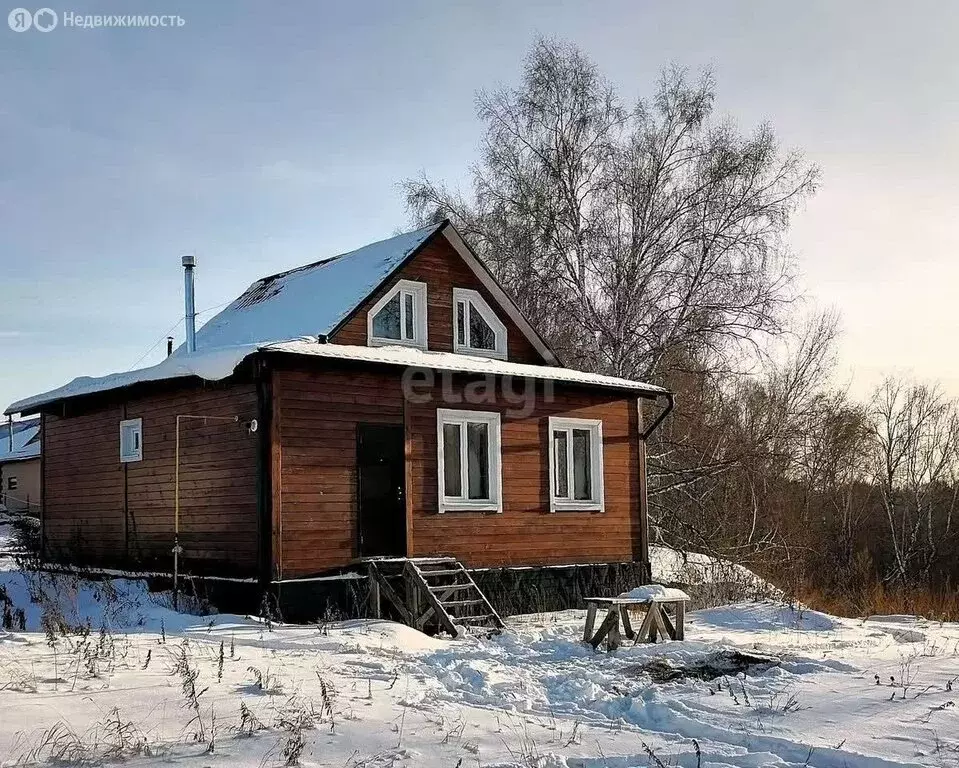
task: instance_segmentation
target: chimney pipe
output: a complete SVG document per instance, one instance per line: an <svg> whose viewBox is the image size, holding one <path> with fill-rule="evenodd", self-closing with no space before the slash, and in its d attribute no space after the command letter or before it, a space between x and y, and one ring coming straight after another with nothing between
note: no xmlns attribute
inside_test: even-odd
<svg viewBox="0 0 959 768"><path fill-rule="evenodd" d="M172 354L173 348L174 337L168 335L167 340L167 356L170 356Z"/></svg>
<svg viewBox="0 0 959 768"><path fill-rule="evenodd" d="M196 264L196 259L194 255L184 255L181 261L184 268L184 289L185 311L186 349L187 354L195 352L196 347L195 340L195 318L194 271Z"/></svg>

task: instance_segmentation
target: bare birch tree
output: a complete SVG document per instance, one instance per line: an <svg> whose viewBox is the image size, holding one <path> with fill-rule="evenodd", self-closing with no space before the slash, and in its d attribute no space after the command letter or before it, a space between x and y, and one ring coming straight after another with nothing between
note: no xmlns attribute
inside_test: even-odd
<svg viewBox="0 0 959 768"><path fill-rule="evenodd" d="M862 596L873 584L873 570L899 585L958 577L959 424L956 407L933 387L886 382L866 408L833 388L829 379L838 318L825 312L799 323L793 260L784 242L793 212L815 191L819 172L798 153L784 150L767 124L745 132L717 114L715 83L708 73L697 78L677 67L665 69L646 100L625 100L582 52L567 44L541 39L529 51L518 86L480 92L475 103L485 131L469 188L461 193L426 177L402 183L411 216L418 224L450 217L570 366L665 384L677 393L678 408L649 444L650 523L669 543L775 568L784 561L797 562L822 589L840 592L856 577ZM786 343L784 354L767 353L776 343Z"/></svg>
<svg viewBox="0 0 959 768"><path fill-rule="evenodd" d="M873 479L880 492L887 523L893 561L886 578L895 583L928 582L942 544L954 538L953 519L956 502L956 485L959 462L959 413L954 402L947 399L938 387L919 384L908 384L890 377L877 390L872 399Z"/></svg>
<svg viewBox="0 0 959 768"><path fill-rule="evenodd" d="M714 115L715 84L708 74L694 81L679 67L665 70L651 98L628 107L585 56L572 46L541 39L529 53L520 87L479 93L477 113L486 126L480 163L473 170L473 193L466 198L427 178L404 182L407 202L417 221L451 217L571 365L626 376L661 381L676 361L712 369L731 365L744 347L756 343L758 336L783 330L783 309L793 297L791 260L781 241L793 209L816 188L817 172L796 153L782 151L770 127L764 124L747 135Z"/></svg>

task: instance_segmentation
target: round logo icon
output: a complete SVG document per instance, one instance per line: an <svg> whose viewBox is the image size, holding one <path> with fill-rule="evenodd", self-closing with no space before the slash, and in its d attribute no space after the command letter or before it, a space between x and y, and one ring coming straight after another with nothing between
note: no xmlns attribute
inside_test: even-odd
<svg viewBox="0 0 959 768"><path fill-rule="evenodd" d="M11 29L16 32L23 32L29 30L33 23L33 15L27 9L21 8L15 8L8 13L8 24Z"/></svg>
<svg viewBox="0 0 959 768"><path fill-rule="evenodd" d="M56 12L49 8L41 8L33 14L33 25L39 32L49 32L56 28L58 21L58 17Z"/></svg>

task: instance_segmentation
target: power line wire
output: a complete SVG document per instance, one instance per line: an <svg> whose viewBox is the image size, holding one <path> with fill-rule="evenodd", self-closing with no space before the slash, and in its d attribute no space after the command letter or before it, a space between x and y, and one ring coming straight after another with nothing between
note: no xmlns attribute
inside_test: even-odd
<svg viewBox="0 0 959 768"><path fill-rule="evenodd" d="M182 317L161 336L128 370L133 370L159 346L162 342L166 340L170 335L180 324L184 322L184 318ZM212 306L196 312L197 317L208 312L224 307L231 303L232 299L219 305Z"/></svg>
<svg viewBox="0 0 959 768"><path fill-rule="evenodd" d="M142 356L132 365L127 370L133 370L147 357L152 353L154 349L166 339L180 324L184 322L184 318L180 318L177 322L166 331Z"/></svg>

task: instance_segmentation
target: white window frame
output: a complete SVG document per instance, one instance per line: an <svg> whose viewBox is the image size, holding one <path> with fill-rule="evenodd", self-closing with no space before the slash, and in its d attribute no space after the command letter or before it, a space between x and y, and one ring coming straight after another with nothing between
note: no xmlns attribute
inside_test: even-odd
<svg viewBox="0 0 959 768"><path fill-rule="evenodd" d="M7 476L7 491L16 491L19 487L18 476L14 475Z"/></svg>
<svg viewBox="0 0 959 768"><path fill-rule="evenodd" d="M502 484L501 417L500 412L478 411L455 409L437 409L437 446L438 510L440 514L449 511L477 511L502 513ZM466 425L471 422L487 423L489 438L489 482L490 500L475 500L464 497L468 494L468 466L466 448ZM445 491L445 467L444 424L460 423L461 477L461 486L464 498L447 497Z"/></svg>
<svg viewBox="0 0 959 768"><path fill-rule="evenodd" d="M426 349L428 345L427 304L427 283L407 280L400 280L367 312L368 346L398 345L409 346ZM412 295L414 316L413 325L413 339L394 339L374 336L373 327L374 318L397 294L401 294L400 301L400 327L402 336L406 327L406 303L404 295L408 294Z"/></svg>
<svg viewBox="0 0 959 768"><path fill-rule="evenodd" d="M490 307L479 292L474 290L453 287L452 322L453 348L456 353L495 358L507 360L507 328ZM493 350L474 348L469 345L469 316L472 311L477 311L494 332L495 346ZM466 343L460 344L457 331L458 307L459 302L466 302L465 328L467 336Z"/></svg>
<svg viewBox="0 0 959 768"><path fill-rule="evenodd" d="M143 439L142 418L121 420L119 424L120 443L119 450L121 463L138 462L142 460L143 448ZM133 433L139 437L134 439L136 445L132 447L125 445L125 431L130 428L133 428Z"/></svg>
<svg viewBox="0 0 959 768"><path fill-rule="evenodd" d="M602 420L555 417L550 417L548 427L548 452L550 487L550 512L568 511L604 512L604 470ZM565 431L567 435L567 488L572 496L573 490L573 466L572 429L588 430L590 434L591 473L593 496L592 500L579 500L571 498L561 498L557 496L557 485L554 435L555 431Z"/></svg>

